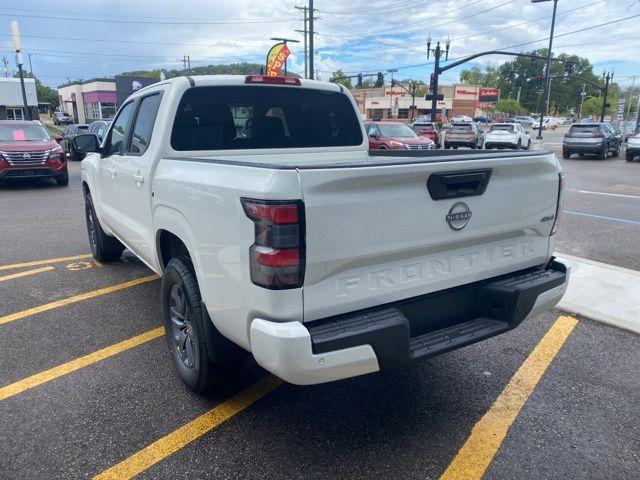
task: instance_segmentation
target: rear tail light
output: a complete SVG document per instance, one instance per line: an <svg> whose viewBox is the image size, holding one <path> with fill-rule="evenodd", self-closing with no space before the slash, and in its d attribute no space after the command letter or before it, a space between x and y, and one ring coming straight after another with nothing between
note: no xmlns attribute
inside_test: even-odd
<svg viewBox="0 0 640 480"><path fill-rule="evenodd" d="M274 76L258 75L247 75L245 78L245 84L251 83L264 84L292 85L300 86L301 84L300 79L296 77Z"/></svg>
<svg viewBox="0 0 640 480"><path fill-rule="evenodd" d="M557 231L558 225L560 218L563 201L564 177L564 175L561 171L559 174L558 193L556 211L553 226L551 231L551 235L555 235Z"/></svg>
<svg viewBox="0 0 640 480"><path fill-rule="evenodd" d="M242 198L241 201L246 215L255 223L255 235L254 242L249 251L251 280L255 285L274 290L299 288L303 286L305 266L304 205L302 201L271 201Z"/></svg>

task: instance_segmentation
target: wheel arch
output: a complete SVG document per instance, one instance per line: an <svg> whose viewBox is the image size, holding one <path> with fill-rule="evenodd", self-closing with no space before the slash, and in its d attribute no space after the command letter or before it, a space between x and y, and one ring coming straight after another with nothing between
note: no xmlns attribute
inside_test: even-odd
<svg viewBox="0 0 640 480"><path fill-rule="evenodd" d="M156 260L160 272L163 272L169 260L175 256L184 255L188 256L192 263L197 277L201 278L200 264L198 255L196 249L195 237L187 220L179 211L167 206L158 206L154 211L155 242L156 250Z"/></svg>

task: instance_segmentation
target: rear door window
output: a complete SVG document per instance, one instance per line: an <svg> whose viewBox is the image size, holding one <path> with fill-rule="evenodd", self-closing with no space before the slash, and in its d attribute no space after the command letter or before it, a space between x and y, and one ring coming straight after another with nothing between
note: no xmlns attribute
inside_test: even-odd
<svg viewBox="0 0 640 480"><path fill-rule="evenodd" d="M219 150L353 146L360 145L363 140L359 121L348 97L341 93L293 87L251 86L228 86L224 87L196 87L186 91L178 107L171 136L171 145L176 150Z"/></svg>
<svg viewBox="0 0 640 480"><path fill-rule="evenodd" d="M600 133L599 125L573 125L570 129L569 134L596 134Z"/></svg>
<svg viewBox="0 0 640 480"><path fill-rule="evenodd" d="M135 155L142 155L146 150L150 142L154 124L160 103L161 95L159 93L143 97L140 103L136 116L133 128L131 143L129 152Z"/></svg>

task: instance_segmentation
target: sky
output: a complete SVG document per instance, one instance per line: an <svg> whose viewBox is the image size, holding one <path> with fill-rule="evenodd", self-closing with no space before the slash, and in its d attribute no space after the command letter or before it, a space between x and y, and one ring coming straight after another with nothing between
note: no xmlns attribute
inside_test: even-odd
<svg viewBox="0 0 640 480"><path fill-rule="evenodd" d="M9 26L11 19L19 22L26 70L30 69L27 54L31 54L33 72L44 84L55 87L70 80L110 76L126 71L157 68L182 68L183 55L190 55L192 66L248 61L262 63L274 36L302 40L302 12L294 7L309 4L304 0L106 0L51 2L28 0L3 0L0 4L0 56L7 56L10 72L16 71ZM489 50L525 51L548 46L553 1L532 4L530 0L315 0L316 15L315 62L320 79L328 80L334 70L342 69L346 74L371 73L397 68L396 79L410 78L427 81L433 69L433 57L427 58L427 39L430 34L434 42L451 40L449 58L454 59ZM554 40L554 55L563 52L587 57L595 66L594 73L599 74L605 69L615 71L615 81L625 86L632 83L634 75L640 75L640 57L637 47L640 43L640 0L559 0ZM460 69L474 66L498 65L512 58L491 54L444 73L441 83L457 82ZM304 72L303 45L291 44L290 71Z"/></svg>

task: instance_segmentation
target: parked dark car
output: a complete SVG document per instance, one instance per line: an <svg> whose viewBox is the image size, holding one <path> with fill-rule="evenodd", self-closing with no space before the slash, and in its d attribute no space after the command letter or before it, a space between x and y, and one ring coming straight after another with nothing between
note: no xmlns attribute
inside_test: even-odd
<svg viewBox="0 0 640 480"><path fill-rule="evenodd" d="M640 157L640 126L635 128L635 132L630 135L627 140L626 155L626 161L631 162L637 157Z"/></svg>
<svg viewBox="0 0 640 480"><path fill-rule="evenodd" d="M468 147L474 149L478 149L482 148L483 142L483 133L476 123L455 123L450 126L445 135L444 142L444 149L463 147Z"/></svg>
<svg viewBox="0 0 640 480"><path fill-rule="evenodd" d="M88 134L90 126L86 124L71 124L66 127L62 135L54 137L60 144L66 153L68 153L71 161L79 161L83 159L85 155L77 151L74 147L72 141L77 135L84 134Z"/></svg>
<svg viewBox="0 0 640 480"><path fill-rule="evenodd" d="M46 128L38 121L17 121L1 120L0 125L0 179L5 180L31 178L53 178L60 185L68 185L69 179L65 154L61 147L54 141Z"/></svg>
<svg viewBox="0 0 640 480"><path fill-rule="evenodd" d="M435 143L430 139L417 134L405 124L397 122L373 122L364 124L368 135L370 149L394 149L417 150L430 150L435 148Z"/></svg>
<svg viewBox="0 0 640 480"><path fill-rule="evenodd" d="M599 123L585 124L573 124L563 140L563 158L568 159L576 152L581 158L587 155L595 155L601 159L606 159L610 151L614 158L619 156L622 147L623 135L616 133L611 124L604 122Z"/></svg>
<svg viewBox="0 0 640 480"><path fill-rule="evenodd" d="M67 113L65 112L54 112L53 117L53 121L55 125L68 125L73 123L73 117Z"/></svg>
<svg viewBox="0 0 640 480"><path fill-rule="evenodd" d="M478 115L473 118L474 123L475 122L484 123L491 123L492 121L491 117L490 117L486 115Z"/></svg>
<svg viewBox="0 0 640 480"><path fill-rule="evenodd" d="M432 122L414 122L411 126L414 132L421 136L428 138L434 142L437 148L441 148L441 136L440 132L436 123Z"/></svg>
<svg viewBox="0 0 640 480"><path fill-rule="evenodd" d="M96 120L91 123L89 129L88 133L94 134L98 139L100 145L104 139L106 135L111 122L110 120Z"/></svg>

